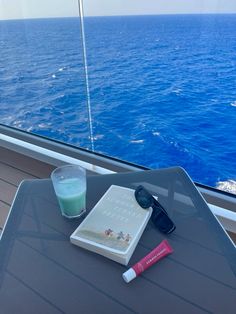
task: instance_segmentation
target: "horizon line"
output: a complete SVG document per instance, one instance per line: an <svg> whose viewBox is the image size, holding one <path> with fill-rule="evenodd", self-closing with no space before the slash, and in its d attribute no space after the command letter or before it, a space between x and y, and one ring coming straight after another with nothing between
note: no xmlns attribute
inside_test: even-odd
<svg viewBox="0 0 236 314"><path fill-rule="evenodd" d="M102 17L124 17L143 16L156 16L183 15L235 15L236 13L236 12L205 12L201 13L196 12L192 13L165 13L151 14L153 13L147 14L127 14L121 15L117 14L109 15L86 15L82 16L85 18ZM0 21L19 20L23 20L42 19L48 19L67 18L76 18L80 17L79 15L76 15L72 16L52 16L32 17L12 18L0 19Z"/></svg>

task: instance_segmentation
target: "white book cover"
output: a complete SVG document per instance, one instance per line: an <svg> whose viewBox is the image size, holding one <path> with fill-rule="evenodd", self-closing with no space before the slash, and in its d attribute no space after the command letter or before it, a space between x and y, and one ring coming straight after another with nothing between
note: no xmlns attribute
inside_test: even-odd
<svg viewBox="0 0 236 314"><path fill-rule="evenodd" d="M95 252L120 263L127 265L152 213L152 208L144 209L138 205L135 199L134 190L120 186L112 185L90 212L84 220L73 233L70 238L72 243L84 248Z"/></svg>

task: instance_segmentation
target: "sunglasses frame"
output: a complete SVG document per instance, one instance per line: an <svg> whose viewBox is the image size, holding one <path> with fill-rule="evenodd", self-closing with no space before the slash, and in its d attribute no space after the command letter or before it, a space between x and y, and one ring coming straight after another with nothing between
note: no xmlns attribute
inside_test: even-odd
<svg viewBox="0 0 236 314"><path fill-rule="evenodd" d="M174 223L170 218L168 214L164 208L142 185L140 185L136 188L135 193L135 198L137 202L141 207L146 209L150 207L154 208L153 209L153 212L151 218L152 221L156 227L157 228L162 232L168 234L172 233L176 228L175 224ZM162 218L162 222L164 218L166 226L161 226L160 222ZM146 197L146 203L142 202ZM144 192L143 193L140 197L140 192ZM142 197L142 200L139 199Z"/></svg>

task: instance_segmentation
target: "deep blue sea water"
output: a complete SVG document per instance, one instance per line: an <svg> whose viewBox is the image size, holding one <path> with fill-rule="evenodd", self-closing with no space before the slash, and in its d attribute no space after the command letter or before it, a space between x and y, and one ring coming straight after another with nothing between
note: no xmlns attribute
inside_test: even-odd
<svg viewBox="0 0 236 314"><path fill-rule="evenodd" d="M85 18L85 26L91 105L95 150L116 157L154 168L179 165L185 168L195 181L214 186L220 181L236 180L236 143L235 139L236 129L236 15L165 15L157 16L101 17ZM90 148L83 63L81 51L80 22L75 17L61 19L47 19L8 21L0 21L0 117L2 123L86 148Z"/></svg>

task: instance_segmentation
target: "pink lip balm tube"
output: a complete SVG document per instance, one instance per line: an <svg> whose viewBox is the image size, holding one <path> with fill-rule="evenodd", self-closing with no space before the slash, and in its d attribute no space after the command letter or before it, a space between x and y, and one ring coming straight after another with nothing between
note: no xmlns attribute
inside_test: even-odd
<svg viewBox="0 0 236 314"><path fill-rule="evenodd" d="M124 280L128 283L132 280L138 276L144 271L154 264L162 258L173 252L173 250L167 240L163 240L162 242L147 255L143 258L137 263L125 272L122 276Z"/></svg>

